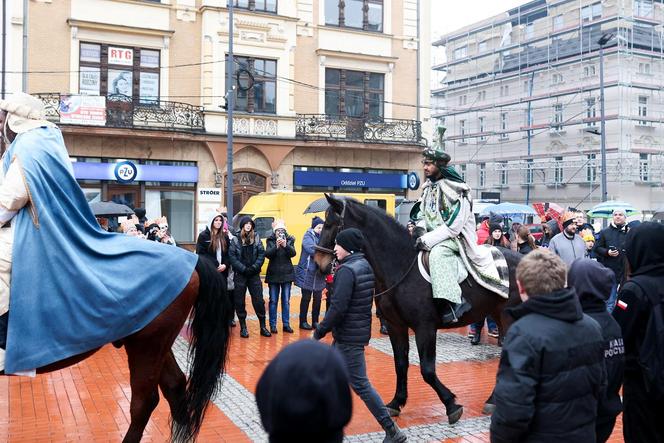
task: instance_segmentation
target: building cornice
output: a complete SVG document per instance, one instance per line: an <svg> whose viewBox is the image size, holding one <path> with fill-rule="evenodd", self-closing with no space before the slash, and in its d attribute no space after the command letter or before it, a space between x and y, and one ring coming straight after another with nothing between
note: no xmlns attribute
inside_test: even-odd
<svg viewBox="0 0 664 443"><path fill-rule="evenodd" d="M272 19L278 19L291 22L299 22L300 18L288 16L257 11L251 11L246 9L234 7L233 11L237 18L242 15L249 15ZM207 11L222 12L228 13L228 8L215 6L206 5L199 8L199 12L202 13Z"/></svg>
<svg viewBox="0 0 664 443"><path fill-rule="evenodd" d="M74 27L86 29L90 29L102 31L109 31L127 34L157 36L164 37L164 36L171 37L175 32L175 30L165 30L150 28L137 27L104 23L87 21L70 18L66 20L70 27Z"/></svg>
<svg viewBox="0 0 664 443"><path fill-rule="evenodd" d="M378 62L385 63L393 63L397 61L400 57L388 56L381 56L368 54L356 53L351 53L343 51L338 51L322 49L317 49L315 53L319 56L334 57L340 58L357 60Z"/></svg>

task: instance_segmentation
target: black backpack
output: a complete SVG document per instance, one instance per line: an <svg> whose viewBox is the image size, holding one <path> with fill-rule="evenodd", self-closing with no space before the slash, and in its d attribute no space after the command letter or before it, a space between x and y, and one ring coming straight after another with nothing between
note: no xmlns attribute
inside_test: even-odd
<svg viewBox="0 0 664 443"><path fill-rule="evenodd" d="M638 362L643 370L647 390L660 396L664 396L664 298L660 292L656 282L646 277L640 276L630 280L639 286L650 302L651 306L651 310L646 324L644 337L640 347Z"/></svg>

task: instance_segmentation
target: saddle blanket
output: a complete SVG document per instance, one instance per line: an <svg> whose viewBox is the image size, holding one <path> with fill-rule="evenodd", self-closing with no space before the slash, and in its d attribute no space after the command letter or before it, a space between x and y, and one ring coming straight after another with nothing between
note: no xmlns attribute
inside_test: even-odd
<svg viewBox="0 0 664 443"><path fill-rule="evenodd" d="M494 293L505 299L509 298L509 269L504 255L498 248L491 246L482 246L485 247L490 247L493 259L499 276L499 280L494 279L479 272L474 265L468 258L463 247L463 242L459 242L461 246L460 250L461 252L458 258L462 265L477 283ZM431 277L428 266L428 256L425 263L424 251L420 251L418 258L418 268L422 276L427 282L431 283ZM464 273L459 275L460 281L457 282L461 284L468 276Z"/></svg>

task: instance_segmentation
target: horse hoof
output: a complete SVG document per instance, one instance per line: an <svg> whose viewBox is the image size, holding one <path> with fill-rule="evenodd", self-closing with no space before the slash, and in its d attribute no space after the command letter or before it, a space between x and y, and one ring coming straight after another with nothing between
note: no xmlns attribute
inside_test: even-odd
<svg viewBox="0 0 664 443"><path fill-rule="evenodd" d="M492 415L496 408L496 404L486 403L485 404L481 412L486 415Z"/></svg>
<svg viewBox="0 0 664 443"><path fill-rule="evenodd" d="M391 407L386 406L386 408L391 418L392 417L396 417L400 415L400 409L396 409Z"/></svg>
<svg viewBox="0 0 664 443"><path fill-rule="evenodd" d="M463 407L460 405L456 405L457 407L458 408L451 413L448 413L448 422L451 426L452 425L459 421L463 413Z"/></svg>

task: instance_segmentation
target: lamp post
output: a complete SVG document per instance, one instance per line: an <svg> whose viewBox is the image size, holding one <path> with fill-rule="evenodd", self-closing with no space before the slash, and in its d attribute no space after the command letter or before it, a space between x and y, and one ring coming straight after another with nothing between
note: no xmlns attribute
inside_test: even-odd
<svg viewBox="0 0 664 443"><path fill-rule="evenodd" d="M608 200L607 181L606 147L605 114L604 81L604 46L616 36L612 33L605 33L598 41L599 47L600 95L600 114L601 160L601 201L604 202Z"/></svg>
<svg viewBox="0 0 664 443"><path fill-rule="evenodd" d="M226 93L227 115L227 172L226 176L227 186L227 196L225 200L229 225L231 227L234 214L233 201L233 126L234 96L234 65L233 42L234 33L233 22L233 14L234 0L228 0L229 40L228 53L226 67Z"/></svg>

